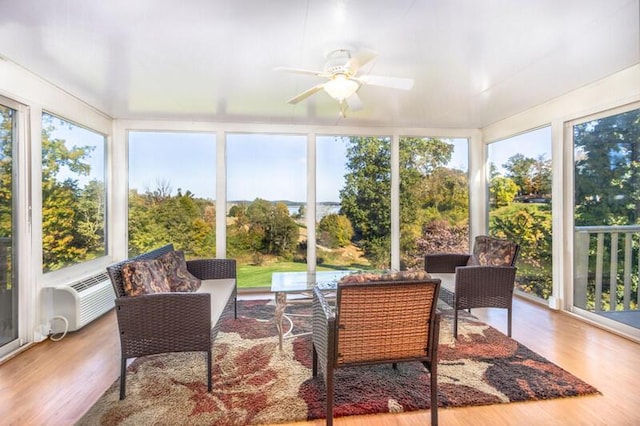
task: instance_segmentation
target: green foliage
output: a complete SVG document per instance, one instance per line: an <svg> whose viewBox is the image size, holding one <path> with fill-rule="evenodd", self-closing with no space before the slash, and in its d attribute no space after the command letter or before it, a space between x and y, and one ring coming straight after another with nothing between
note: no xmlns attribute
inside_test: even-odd
<svg viewBox="0 0 640 426"><path fill-rule="evenodd" d="M491 179L489 190L491 198L492 204L495 207L501 207L506 206L513 202L519 190L518 185L510 178L501 176L497 176Z"/></svg>
<svg viewBox="0 0 640 426"><path fill-rule="evenodd" d="M406 264L415 262L408 260L415 257L418 249L416 241L422 236L422 230L427 223L444 217L453 222L466 221L468 214L468 193L466 176L463 172L443 167L450 161L453 151L453 145L439 139L406 137L401 139L399 152L401 251L402 261ZM354 239L362 248L375 267L388 267L390 248L391 175L390 142L389 138L350 137L347 152L347 173L345 177L345 186L341 192L341 212L351 221L354 231Z"/></svg>
<svg viewBox="0 0 640 426"><path fill-rule="evenodd" d="M518 188L518 195L522 196L525 195L549 195L551 192L551 161L546 159L544 154L535 159L527 157L521 154L516 154L508 159L504 166L507 171L506 177L511 178Z"/></svg>
<svg viewBox="0 0 640 426"><path fill-rule="evenodd" d="M13 208L13 123L14 115L11 109L0 106L0 238L12 238Z"/></svg>
<svg viewBox="0 0 640 426"><path fill-rule="evenodd" d="M264 256L277 256L289 259L293 257L299 240L299 227L294 219L290 217L287 206L282 202L274 203L258 198L246 206L237 206L233 213L236 220L230 222L227 228L227 244L229 256L241 257L246 253L250 253L254 263L260 263L264 260Z"/></svg>
<svg viewBox="0 0 640 426"><path fill-rule="evenodd" d="M423 268L423 256L425 252L425 238L432 240L426 231L433 223L441 223L447 227L465 227L468 220L468 184L466 172L446 167L452 156L454 145L439 139L429 138L401 138L400 143L400 251L402 268Z"/></svg>
<svg viewBox="0 0 640 426"><path fill-rule="evenodd" d="M361 245L368 257L385 249L378 244L385 244L389 237L390 231L390 193L391 185L390 150L390 140L386 138L364 137L350 137L347 149L347 172L345 176L345 185L340 192L341 206L341 213L349 219L353 227L355 240Z"/></svg>
<svg viewBox="0 0 640 426"><path fill-rule="evenodd" d="M208 257L215 256L215 207L211 201L197 198L189 191L184 194L179 190L177 195L171 196L168 186L161 184L161 186L144 194L138 194L134 189L129 192L129 249L130 255L135 255L172 242L177 249L184 250L187 257Z"/></svg>
<svg viewBox="0 0 640 426"><path fill-rule="evenodd" d="M55 128L54 117L43 113L42 144L42 217L43 270L48 271L58 269L64 266L87 260L104 253L104 186L94 180L81 189L77 180L69 178L60 181L60 173L63 167L78 176L87 176L90 172L90 165L86 162L94 147L87 146L68 148L65 140L52 138L51 134Z"/></svg>
<svg viewBox="0 0 640 426"><path fill-rule="evenodd" d="M332 248L345 247L350 244L354 234L353 228L350 221L345 215L334 214L330 214L323 217L318 225L317 233L319 242L326 247Z"/></svg>
<svg viewBox="0 0 640 426"><path fill-rule="evenodd" d="M613 225L636 224L640 219L640 109L639 109L574 126L575 164L575 225Z"/></svg>
<svg viewBox="0 0 640 426"><path fill-rule="evenodd" d="M517 266L519 267L517 280L521 289L525 291L546 299L552 294L552 218L550 206L546 204L532 204L514 203L508 206L492 211L490 215L489 233L500 238L505 238L518 243L521 249Z"/></svg>

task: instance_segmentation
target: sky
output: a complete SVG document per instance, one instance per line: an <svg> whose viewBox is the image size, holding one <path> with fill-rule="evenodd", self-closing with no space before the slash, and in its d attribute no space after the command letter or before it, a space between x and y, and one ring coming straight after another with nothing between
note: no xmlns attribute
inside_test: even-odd
<svg viewBox="0 0 640 426"><path fill-rule="evenodd" d="M499 172L504 173L505 171L501 166L507 162L510 157L517 154L522 154L526 157L537 159L539 156L544 154L546 159L551 159L552 140L551 137L551 126L538 129L488 144L488 152L489 162L494 163L498 168Z"/></svg>
<svg viewBox="0 0 640 426"><path fill-rule="evenodd" d="M306 201L306 135L227 134L227 200L252 200L258 197L269 200ZM157 188L160 183L168 183L174 195L180 188L184 194L188 189L197 197L215 199L216 177L216 137L215 133L151 132L136 131L129 133L129 176L130 188L143 192ZM338 201L345 173L346 146L339 136L318 136L316 142L316 198L319 202L328 201ZM510 157L518 153L534 158L544 153L550 158L551 142L550 128L547 127L490 144L488 149L490 160L496 164L503 164ZM67 139L67 145L81 145L90 142L99 144L102 136L78 127L69 128L61 127L54 132L54 136ZM464 170L468 169L468 148L466 139L450 139L454 146L454 152L449 166ZM104 165L92 162L92 175L102 173Z"/></svg>

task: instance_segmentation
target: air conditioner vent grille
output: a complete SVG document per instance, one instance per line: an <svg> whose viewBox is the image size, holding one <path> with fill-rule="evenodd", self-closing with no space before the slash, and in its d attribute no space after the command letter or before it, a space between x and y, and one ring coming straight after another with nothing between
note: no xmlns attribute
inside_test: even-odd
<svg viewBox="0 0 640 426"><path fill-rule="evenodd" d="M85 290L103 282L110 279L106 271L102 273L88 278L73 284L69 286L79 293Z"/></svg>

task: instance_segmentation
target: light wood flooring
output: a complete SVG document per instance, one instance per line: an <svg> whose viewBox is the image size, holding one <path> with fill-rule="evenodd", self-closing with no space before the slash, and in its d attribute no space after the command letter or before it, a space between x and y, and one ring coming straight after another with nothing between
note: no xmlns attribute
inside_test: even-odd
<svg viewBox="0 0 640 426"><path fill-rule="evenodd" d="M515 299L513 337L533 350L599 389L603 395L560 399L544 401L439 410L440 425L640 425L640 345L580 321L566 314L559 313L525 300ZM0 366L0 425L73 425L119 376L119 345L114 311L110 312L79 331L71 333L60 342L46 341L36 345ZM401 414L338 418L335 423L339 425L429 425L429 411ZM500 330L505 331L506 323L504 310L473 310L474 314ZM322 425L323 420L307 424Z"/></svg>

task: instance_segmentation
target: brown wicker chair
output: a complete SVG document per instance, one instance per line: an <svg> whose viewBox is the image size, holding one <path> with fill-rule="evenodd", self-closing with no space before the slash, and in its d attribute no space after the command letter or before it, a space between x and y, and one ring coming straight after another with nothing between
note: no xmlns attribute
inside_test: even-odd
<svg viewBox="0 0 640 426"><path fill-rule="evenodd" d="M171 244L107 267L116 295L115 306L120 336L121 348L120 400L124 399L126 390L126 359L161 353L202 351L206 353L208 391L212 391L212 344L219 330L221 321L212 326L211 313L211 293L166 293L148 294L132 297L126 295L123 284L122 267L130 261L157 258L174 249ZM199 259L186 262L189 272L201 280L229 278L236 279L236 264L234 259ZM236 304L236 292L235 287L224 309L224 315L230 315L231 310L237 317Z"/></svg>
<svg viewBox="0 0 640 426"><path fill-rule="evenodd" d="M313 309L313 376L317 377L319 364L322 371L327 392L326 403L327 425L333 424L334 370L339 368L373 364L390 363L395 369L398 362L421 361L429 371L431 380L431 424L437 424L437 353L439 333L439 316L436 312L436 304L440 287L440 280L429 279L421 281L382 281L363 283L339 283L336 298L336 309L332 308L318 288L314 288Z"/></svg>
<svg viewBox="0 0 640 426"><path fill-rule="evenodd" d="M512 304L516 271L515 265L520 249L519 245L508 240L495 238L488 236L476 236L472 254L431 254L425 256L425 270L430 273L455 273L455 287L452 303L454 310L454 319L453 328L454 336L457 340L458 311L462 309L483 308L502 308L507 309L508 323L508 337L512 332Z"/></svg>

